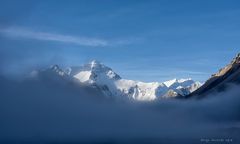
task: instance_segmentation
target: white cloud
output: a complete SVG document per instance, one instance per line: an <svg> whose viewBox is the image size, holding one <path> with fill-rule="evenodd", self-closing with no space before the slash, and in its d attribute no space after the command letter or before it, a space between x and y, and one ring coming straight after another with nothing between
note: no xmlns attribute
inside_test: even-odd
<svg viewBox="0 0 240 144"><path fill-rule="evenodd" d="M194 75L210 75L210 73L203 72L199 71L193 71L185 70L181 70L177 72L184 73Z"/></svg>
<svg viewBox="0 0 240 144"><path fill-rule="evenodd" d="M34 31L29 29L23 28L13 27L9 27L11 28L0 29L0 33L4 34L6 36L22 38L33 39L38 40L51 41L69 43L84 46L90 46L94 47L99 46L105 46L109 45L109 42L107 40L94 38L85 37L81 37L68 35L60 34L45 32Z"/></svg>

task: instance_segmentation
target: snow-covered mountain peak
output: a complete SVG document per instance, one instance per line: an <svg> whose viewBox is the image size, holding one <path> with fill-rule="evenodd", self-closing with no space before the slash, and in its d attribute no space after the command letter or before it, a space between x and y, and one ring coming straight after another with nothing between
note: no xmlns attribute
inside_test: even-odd
<svg viewBox="0 0 240 144"><path fill-rule="evenodd" d="M96 60L93 60L88 63L93 70L96 66L97 67L102 66L104 64L100 64L102 63Z"/></svg>
<svg viewBox="0 0 240 144"><path fill-rule="evenodd" d="M176 82L177 82L177 79L175 77L174 79L167 81L164 82L164 84L168 87L169 87Z"/></svg>
<svg viewBox="0 0 240 144"><path fill-rule="evenodd" d="M82 70L96 72L100 73L105 72L112 70L112 69L106 66L102 63L96 60L93 60L88 63L83 65L81 69L82 72Z"/></svg>
<svg viewBox="0 0 240 144"><path fill-rule="evenodd" d="M170 88L177 88L179 86L185 86L183 87L188 86L194 83L195 81L194 82L191 78L183 79L178 79L174 78L174 79L164 82L165 85Z"/></svg>
<svg viewBox="0 0 240 144"><path fill-rule="evenodd" d="M174 79L163 83L157 82L148 83L137 81L123 79L109 67L96 60L94 60L80 67L72 67L68 70L73 77L77 79L81 82L84 83L97 85L106 95L117 96L126 96L133 99L142 100L152 100L163 97L167 97L171 94L171 97L177 96L178 94L183 95L188 94L192 91L198 88L199 84L193 85L196 82L189 78L185 79Z"/></svg>
<svg viewBox="0 0 240 144"><path fill-rule="evenodd" d="M87 63L82 66L80 66L81 68L82 69L90 71L99 70L107 68L106 67L104 64L99 61L95 60L93 60Z"/></svg>
<svg viewBox="0 0 240 144"><path fill-rule="evenodd" d="M187 79L174 79L163 83L159 82L149 82L149 83L138 81L123 79L109 67L98 61L94 60L81 66L76 66L70 67L64 70L63 70L57 65L53 65L49 68L43 71L44 75L48 75L50 77L54 77L54 75L61 76L68 79L72 80L76 80L83 84L90 85L96 87L100 90L107 96L121 97L145 101L153 100L161 98L175 97L179 95L183 96L188 94L196 89L202 85L196 82L189 78Z"/></svg>
<svg viewBox="0 0 240 144"><path fill-rule="evenodd" d="M184 79L179 79L178 82L181 83L188 81L192 81L192 79L191 78L188 78Z"/></svg>
<svg viewBox="0 0 240 144"><path fill-rule="evenodd" d="M73 67L67 68L66 71L67 74L72 76L79 80L80 82L89 83L99 83L101 80L101 84L103 81L107 81L112 80L112 81L120 79L121 77L117 74L110 68L106 66L100 62L95 60L93 60L88 63L83 65L84 66Z"/></svg>

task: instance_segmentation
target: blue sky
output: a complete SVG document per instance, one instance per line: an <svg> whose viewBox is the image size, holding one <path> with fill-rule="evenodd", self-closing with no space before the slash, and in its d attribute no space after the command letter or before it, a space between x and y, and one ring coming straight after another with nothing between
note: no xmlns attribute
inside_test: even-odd
<svg viewBox="0 0 240 144"><path fill-rule="evenodd" d="M190 77L197 80L204 81L213 73L228 63L239 52L240 46L240 18L240 2L236 0L181 0L100 0L71 0L67 1L59 0L44 0L40 1L34 0L15 0L0 0L0 60L1 72L6 73L17 73L38 67L42 67L56 63L62 66L73 65L80 65L94 59L98 60L111 67L124 78L145 81L163 81L175 78L186 78Z"/></svg>

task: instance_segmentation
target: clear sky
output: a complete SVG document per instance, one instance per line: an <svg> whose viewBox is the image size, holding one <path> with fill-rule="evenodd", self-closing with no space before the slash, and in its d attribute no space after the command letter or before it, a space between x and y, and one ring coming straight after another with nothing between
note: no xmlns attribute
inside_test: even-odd
<svg viewBox="0 0 240 144"><path fill-rule="evenodd" d="M204 81L213 73L228 63L240 50L240 0L63 0L15 0L0 0L0 60L1 72L8 73L20 73L24 70L36 67L41 67L57 63L62 66L73 65L80 65L94 59L98 60L110 67L124 78L145 81L163 81L174 78L186 78L190 77L196 80Z"/></svg>

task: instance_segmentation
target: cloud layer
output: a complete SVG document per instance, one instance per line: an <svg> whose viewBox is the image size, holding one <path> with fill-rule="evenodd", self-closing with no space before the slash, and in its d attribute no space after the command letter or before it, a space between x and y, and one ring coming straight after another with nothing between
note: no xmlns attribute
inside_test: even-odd
<svg viewBox="0 0 240 144"><path fill-rule="evenodd" d="M34 143L57 143L61 142L92 143L96 142L103 143L149 143L149 141L155 143L177 143L203 143L199 140L207 138L231 138L237 143L239 135L239 86L233 86L226 92L215 94L203 100L166 100L147 103L113 101L104 98L97 90L88 87L71 84L56 77L43 75L37 79L21 81L12 81L0 76L0 87L2 88L0 99L0 113L2 117L0 120L0 142L11 142L15 140L17 142L28 141Z"/></svg>
<svg viewBox="0 0 240 144"><path fill-rule="evenodd" d="M105 46L109 45L109 42L107 40L94 38L84 37L75 36L60 34L46 32L34 31L26 28L10 27L11 28L0 29L0 33L4 35L4 36L22 38L31 39L47 41L53 41L58 42L69 43L84 46L90 46L94 47L101 46Z"/></svg>

